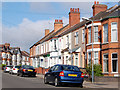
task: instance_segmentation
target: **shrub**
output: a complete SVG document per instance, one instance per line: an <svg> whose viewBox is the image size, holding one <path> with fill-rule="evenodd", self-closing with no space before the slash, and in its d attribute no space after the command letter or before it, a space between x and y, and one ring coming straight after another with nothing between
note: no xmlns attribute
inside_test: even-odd
<svg viewBox="0 0 120 90"><path fill-rule="evenodd" d="M94 69L94 76L103 76L102 71L102 66L99 64L95 64L93 65ZM89 75L92 75L92 65L88 65L88 68L87 66L86 70Z"/></svg>

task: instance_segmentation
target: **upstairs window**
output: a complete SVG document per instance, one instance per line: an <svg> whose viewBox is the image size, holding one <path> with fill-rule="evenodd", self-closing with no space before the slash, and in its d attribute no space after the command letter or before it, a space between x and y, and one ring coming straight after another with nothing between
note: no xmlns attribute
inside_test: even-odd
<svg viewBox="0 0 120 90"><path fill-rule="evenodd" d="M85 42L85 30L82 30L82 42Z"/></svg>
<svg viewBox="0 0 120 90"><path fill-rule="evenodd" d="M79 44L78 43L78 32L75 32L75 45Z"/></svg>
<svg viewBox="0 0 120 90"><path fill-rule="evenodd" d="M95 26L94 29L94 42L98 42L98 26Z"/></svg>
<svg viewBox="0 0 120 90"><path fill-rule="evenodd" d="M91 26L88 30L88 44L92 43L91 42Z"/></svg>
<svg viewBox="0 0 120 90"><path fill-rule="evenodd" d="M117 22L112 22L111 25L111 42L117 42L118 41L117 28Z"/></svg>
<svg viewBox="0 0 120 90"><path fill-rule="evenodd" d="M104 44L106 42L108 42L108 24L104 24L103 27L103 40Z"/></svg>
<svg viewBox="0 0 120 90"><path fill-rule="evenodd" d="M94 64L98 64L98 51L95 51L94 54Z"/></svg>

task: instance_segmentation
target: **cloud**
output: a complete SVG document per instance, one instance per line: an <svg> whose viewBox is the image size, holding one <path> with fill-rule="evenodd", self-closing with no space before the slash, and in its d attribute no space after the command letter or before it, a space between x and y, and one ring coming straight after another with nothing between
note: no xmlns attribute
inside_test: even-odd
<svg viewBox="0 0 120 90"><path fill-rule="evenodd" d="M19 47L23 50L25 50L29 51L30 46L31 46L36 42L41 39L44 35L44 30L46 29L50 29L52 31L54 26L52 25L54 25L54 21L53 19L51 20L41 20L34 22L26 18L24 18L22 22L22 23L15 27L16 26L12 27L8 27L3 25L2 32L2 43L10 43L11 45L12 46ZM64 25L68 23L68 19L64 17L62 17L63 21L64 21Z"/></svg>

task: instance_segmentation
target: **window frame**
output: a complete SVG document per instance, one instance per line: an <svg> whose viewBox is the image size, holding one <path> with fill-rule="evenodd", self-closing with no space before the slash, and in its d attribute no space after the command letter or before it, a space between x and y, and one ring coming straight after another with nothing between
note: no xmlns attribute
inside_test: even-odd
<svg viewBox="0 0 120 90"><path fill-rule="evenodd" d="M96 65L95 60L95 59L98 60L98 64L97 62L98 65L99 63L99 52L97 51L94 51L94 65L95 63ZM98 56L96 59L96 56L95 52L96 52L97 52Z"/></svg>
<svg viewBox="0 0 120 90"><path fill-rule="evenodd" d="M85 29L83 29L82 32L82 41L84 44L85 40Z"/></svg>
<svg viewBox="0 0 120 90"><path fill-rule="evenodd" d="M109 54L108 53L104 53L106 54L103 54L103 72L106 73L110 72L109 71ZM105 72L104 67L104 61L107 60L108 60L108 71L106 72ZM108 59L104 59L104 55L108 55Z"/></svg>
<svg viewBox="0 0 120 90"><path fill-rule="evenodd" d="M89 27L88 30L88 44L90 44L92 42L91 37L91 27Z"/></svg>
<svg viewBox="0 0 120 90"><path fill-rule="evenodd" d="M108 43L108 23L107 23L103 25L103 43ZM105 30L104 26L107 25L107 41L105 41L105 37L104 39L105 36L104 33L105 35Z"/></svg>
<svg viewBox="0 0 120 90"><path fill-rule="evenodd" d="M98 26L94 26L94 42L98 42L98 33L99 27ZM95 38L96 34L97 33L97 38ZM97 32L96 29L95 28L97 27ZM96 39L97 39L97 40L96 41Z"/></svg>
<svg viewBox="0 0 120 90"><path fill-rule="evenodd" d="M79 40L79 32L77 32L79 31L75 32L75 45L78 45L79 41L78 38Z"/></svg>
<svg viewBox="0 0 120 90"><path fill-rule="evenodd" d="M118 23L116 22L111 22L111 42L118 42L118 28L117 29L118 26ZM113 29L116 29L117 39L117 40L113 40L112 35ZM112 23L116 23L117 25L117 26L116 28L114 28L112 27Z"/></svg>
<svg viewBox="0 0 120 90"><path fill-rule="evenodd" d="M112 73L118 73L118 53L116 52L112 53L111 54L111 69ZM112 56L113 54L117 54L117 72L113 72L113 66L112 62L113 60ZM115 57L115 59L116 59L116 58Z"/></svg>

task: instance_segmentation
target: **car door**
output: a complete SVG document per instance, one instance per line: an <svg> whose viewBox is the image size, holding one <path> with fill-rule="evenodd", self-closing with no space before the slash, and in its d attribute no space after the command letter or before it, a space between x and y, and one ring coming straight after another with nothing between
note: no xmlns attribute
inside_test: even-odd
<svg viewBox="0 0 120 90"><path fill-rule="evenodd" d="M51 78L52 71L54 70L55 66L52 66L54 67L50 67L52 68L47 72L46 77L49 83L50 82L51 82L52 79Z"/></svg>
<svg viewBox="0 0 120 90"><path fill-rule="evenodd" d="M59 75L60 70L60 66L58 65L57 64L51 74L51 78L52 82L54 82L56 77L60 76Z"/></svg>

